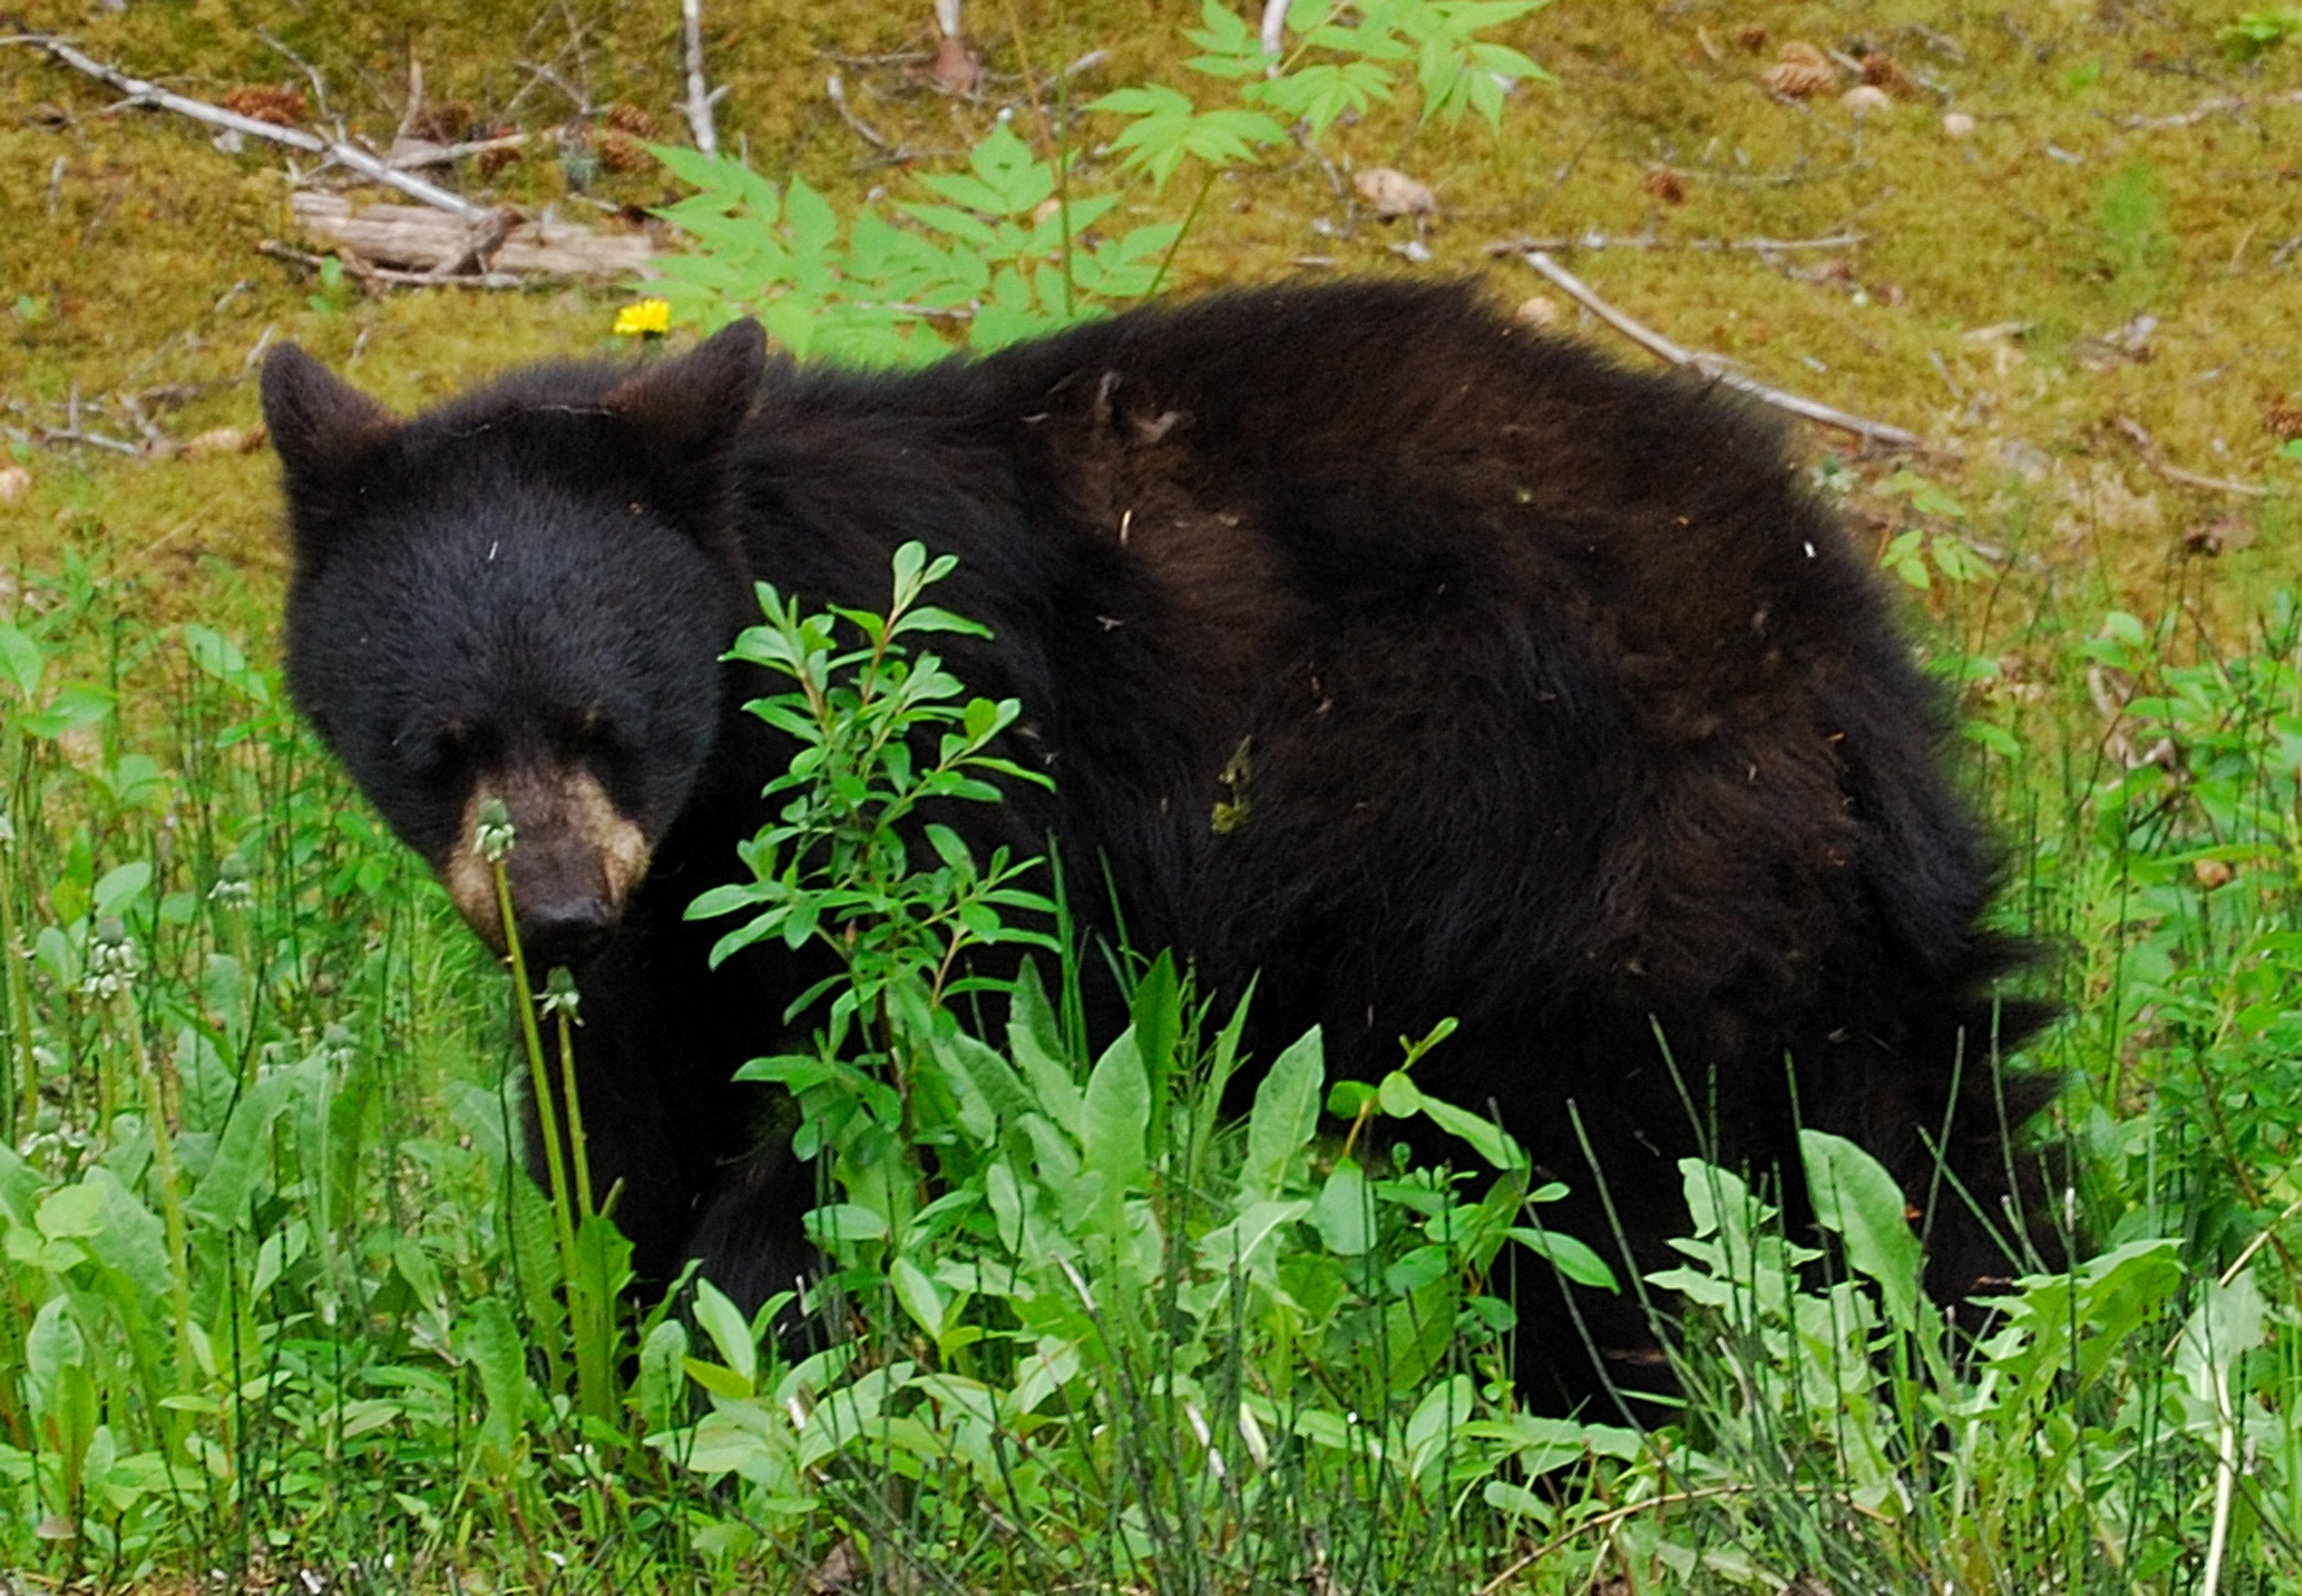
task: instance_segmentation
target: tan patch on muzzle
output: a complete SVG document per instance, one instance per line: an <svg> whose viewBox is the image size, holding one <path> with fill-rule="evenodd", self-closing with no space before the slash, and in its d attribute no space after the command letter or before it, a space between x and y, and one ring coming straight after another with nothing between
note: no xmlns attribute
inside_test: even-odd
<svg viewBox="0 0 2302 1596"><path fill-rule="evenodd" d="M482 812L492 800L503 802L515 831L512 849L504 861L515 916L525 917L540 903L593 896L618 917L651 862L651 845L637 826L623 814L589 770L543 765L485 773L475 784L462 812L458 839L437 873L456 907L474 930L499 954L508 950L493 867L478 848Z"/></svg>

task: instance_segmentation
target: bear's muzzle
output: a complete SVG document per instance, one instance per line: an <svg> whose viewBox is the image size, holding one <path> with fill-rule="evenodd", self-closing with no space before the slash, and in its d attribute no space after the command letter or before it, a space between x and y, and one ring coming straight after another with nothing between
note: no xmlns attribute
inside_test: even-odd
<svg viewBox="0 0 2302 1596"><path fill-rule="evenodd" d="M514 920L527 965L539 974L558 965L577 966L595 953L618 926L630 894L646 872L651 851L648 840L588 770L546 762L519 763L482 774L475 782L464 807L458 841L437 873L466 923L500 955L508 952L493 864L482 853L479 836L483 815L490 802L500 801L510 816L514 841L503 861Z"/></svg>

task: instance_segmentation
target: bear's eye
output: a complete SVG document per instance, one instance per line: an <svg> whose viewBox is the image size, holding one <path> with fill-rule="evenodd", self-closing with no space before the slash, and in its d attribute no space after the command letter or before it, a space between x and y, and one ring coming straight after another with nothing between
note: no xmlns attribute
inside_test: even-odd
<svg viewBox="0 0 2302 1596"><path fill-rule="evenodd" d="M623 747L617 726L597 703L584 705L566 717L563 723L561 740L567 752L577 759L597 756L614 757Z"/></svg>
<svg viewBox="0 0 2302 1596"><path fill-rule="evenodd" d="M484 731L469 717L452 717L425 735L402 739L411 762L421 776L436 778L449 777L465 768L478 755Z"/></svg>

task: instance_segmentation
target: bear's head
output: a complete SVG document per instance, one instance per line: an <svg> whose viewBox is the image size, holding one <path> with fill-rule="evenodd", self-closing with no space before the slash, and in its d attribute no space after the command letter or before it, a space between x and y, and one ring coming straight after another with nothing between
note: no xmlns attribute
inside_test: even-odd
<svg viewBox="0 0 2302 1596"><path fill-rule="evenodd" d="M288 685L299 708L399 836L429 861L467 921L499 953L506 946L493 871L476 836L491 800L504 804L515 831L506 869L516 922L533 968L579 962L605 939L712 756L722 706L720 655L744 620L751 584L728 512L730 451L751 405L764 358L760 328L741 322L679 358L648 367L559 366L530 371L404 422L291 345L273 349L263 370L264 414L283 467L294 546L285 637Z"/></svg>

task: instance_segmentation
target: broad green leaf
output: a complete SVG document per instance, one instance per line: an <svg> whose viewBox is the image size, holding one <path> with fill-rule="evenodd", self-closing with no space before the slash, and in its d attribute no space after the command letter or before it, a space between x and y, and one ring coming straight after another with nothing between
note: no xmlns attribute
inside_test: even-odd
<svg viewBox="0 0 2302 1596"><path fill-rule="evenodd" d="M1592 1247L1576 1239L1556 1231L1516 1225L1508 1231L1507 1235L1542 1256L1571 1281L1591 1288L1617 1293L1620 1288L1611 1269Z"/></svg>
<svg viewBox="0 0 2302 1596"><path fill-rule="evenodd" d="M700 1278L695 1282L694 1317L710 1338L726 1366L743 1382L744 1395L755 1385L758 1371L758 1348L744 1315L727 1296L708 1280Z"/></svg>
<svg viewBox="0 0 2302 1596"><path fill-rule="evenodd" d="M1082 1100L1080 1137L1085 1167L1101 1177L1103 1183L1095 1212L1087 1217L1093 1231L1116 1239L1123 1224L1123 1201L1129 1189L1141 1183L1146 1167L1145 1141L1149 1124L1150 1092L1134 1029L1129 1028L1105 1052L1091 1072Z"/></svg>
<svg viewBox="0 0 2302 1596"><path fill-rule="evenodd" d="M228 1229L245 1223L252 1194L271 1173L270 1127L289 1105L298 1084L297 1070L277 1070L262 1075L241 1096L225 1126L206 1174L183 1204L187 1218L198 1224Z"/></svg>
<svg viewBox="0 0 2302 1596"><path fill-rule="evenodd" d="M1082 1138L1080 1095L1062 1046L1060 1029L1032 962L1025 962L1011 997L1008 1035L1010 1052L1032 1092L1038 1111L1075 1138Z"/></svg>
<svg viewBox="0 0 2302 1596"><path fill-rule="evenodd" d="M1281 1195L1295 1161L1305 1155L1315 1130L1324 1072L1323 1035L1315 1026L1281 1054L1257 1088L1248 1121L1246 1157L1239 1185L1241 1200L1274 1200Z"/></svg>
<svg viewBox="0 0 2302 1596"><path fill-rule="evenodd" d="M488 1295L473 1303L466 1325L465 1344L478 1370L486 1407L482 1434L507 1465L525 1428L525 1400L528 1382L524 1343L508 1307L501 1298Z"/></svg>
<svg viewBox="0 0 2302 1596"><path fill-rule="evenodd" d="M99 918L123 913L130 903L145 890L152 877L152 867L147 861L135 861L115 867L97 881L93 890L91 912Z"/></svg>
<svg viewBox="0 0 2302 1596"><path fill-rule="evenodd" d="M40 679L44 669L44 655L31 637L13 625L0 622L0 676L7 681L27 704L38 701Z"/></svg>
<svg viewBox="0 0 2302 1596"><path fill-rule="evenodd" d="M2255 1280L2254 1269L2242 1271L2228 1286L2213 1280L2205 1284L2202 1300L2185 1324L2176 1345L2176 1368L2193 1398L2206 1410L2227 1421L2232 1415L2235 1393L2243 1393L2247 1384L2237 1371L2239 1360L2264 1342L2269 1306Z"/></svg>
<svg viewBox="0 0 2302 1596"><path fill-rule="evenodd" d="M1491 1120L1417 1091L1421 1112L1444 1130L1472 1147L1490 1165L1501 1171L1526 1168L1528 1157L1516 1142ZM1395 1079L1408 1079L1402 1072Z"/></svg>
<svg viewBox="0 0 2302 1596"><path fill-rule="evenodd" d="M1411 1118L1423 1110L1425 1101L1409 1075L1402 1071L1394 1071L1386 1074L1378 1084L1378 1097L1383 1112L1392 1118Z"/></svg>
<svg viewBox="0 0 2302 1596"><path fill-rule="evenodd" d="M888 1273L891 1288L900 1306L931 1339L940 1342L945 1332L945 1320L951 1303L945 1292L911 1259L900 1256L890 1262Z"/></svg>
<svg viewBox="0 0 2302 1596"><path fill-rule="evenodd" d="M843 1203L824 1205L811 1210L803 1217L803 1224L811 1239L820 1244L878 1240L887 1234L886 1220L878 1212L857 1204Z"/></svg>
<svg viewBox="0 0 2302 1596"><path fill-rule="evenodd" d="M690 1349L686 1327L678 1318L667 1318L650 1331L640 1348L635 1394L644 1424L651 1432L667 1431L678 1422L684 1411L684 1365Z"/></svg>
<svg viewBox="0 0 2302 1596"><path fill-rule="evenodd" d="M1801 1152L1818 1223L1842 1237L1850 1265L1878 1286L1891 1323L1905 1331L1916 1328L1920 1304L1923 1264L1920 1242L1906 1216L1907 1199L1891 1175L1869 1154L1848 1139L1814 1130L1800 1131Z"/></svg>
<svg viewBox="0 0 2302 1596"><path fill-rule="evenodd" d="M1360 1256L1374 1243L1375 1227L1371 1194L1364 1174L1357 1162L1347 1157L1338 1161L1314 1205L1310 1217L1327 1250L1342 1256Z"/></svg>

